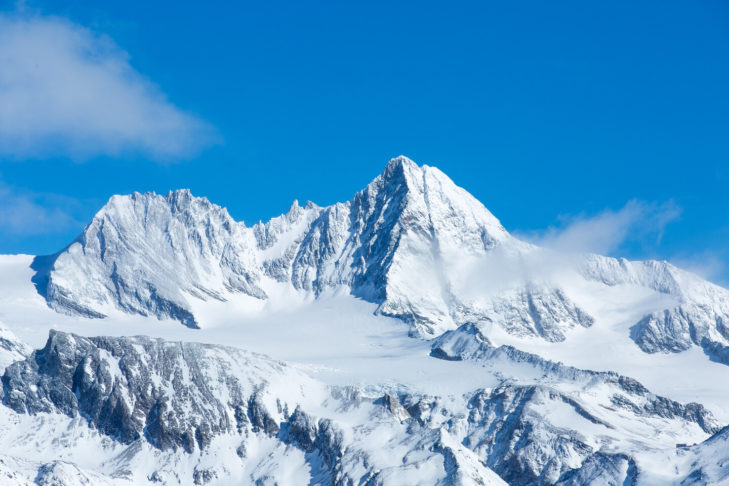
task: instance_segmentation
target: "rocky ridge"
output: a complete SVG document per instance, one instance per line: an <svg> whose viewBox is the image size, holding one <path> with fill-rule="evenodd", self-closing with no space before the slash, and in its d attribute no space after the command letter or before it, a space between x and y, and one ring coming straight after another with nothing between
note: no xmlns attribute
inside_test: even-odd
<svg viewBox="0 0 729 486"><path fill-rule="evenodd" d="M177 343L143 337L89 338L52 331L45 346L7 368L2 378L2 403L14 413L33 417L58 416L82 422L115 445L118 451L104 465L106 480L119 479L117 470L132 471L147 449L193 463L186 478L178 470L147 461L143 478L132 472L132 481L166 482L175 478L186 484L225 484L233 470L258 461L256 451L262 440L277 455L296 452L313 484L401 484L404 479L422 474L426 484L573 484L581 477L602 476L618 482L631 479L641 467L632 456L643 448L671 447L678 436L702 439L720 430L710 413L697 404L684 405L654 395L632 379L613 374L579 370L510 349L492 348L472 325L447 333L433 345L433 356L451 360L472 359L494 369L500 383L492 389L479 389L460 397L438 397L392 390L376 398L355 387L328 387L287 366L260 355L223 347L190 343ZM203 458L210 452L234 454L240 465L205 464ZM247 479L264 485L277 480L270 470L259 464ZM71 462L38 465L48 476L57 471L83 471ZM463 334L475 335L483 343L475 349ZM73 441L64 447L78 447Z"/></svg>

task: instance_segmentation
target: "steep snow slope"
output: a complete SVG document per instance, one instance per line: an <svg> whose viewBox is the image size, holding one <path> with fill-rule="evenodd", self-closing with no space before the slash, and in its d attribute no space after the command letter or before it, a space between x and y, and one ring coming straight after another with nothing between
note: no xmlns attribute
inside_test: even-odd
<svg viewBox="0 0 729 486"><path fill-rule="evenodd" d="M664 471L669 471L674 474L653 475L646 478L655 484L659 484L669 478L675 483L679 483L684 486L694 485L701 486L720 484L727 484L729 480L729 471L727 467L729 433L729 429L725 428L703 443L691 447L687 446L678 447L668 462L664 460Z"/></svg>
<svg viewBox="0 0 729 486"><path fill-rule="evenodd" d="M701 346L708 355L717 360L729 364L729 291L702 279L695 275L677 268L666 262L647 261L643 262L631 262L595 256L588 256L582 265L585 275L612 287L631 284L650 289L676 299L676 306L652 312L646 315L631 328L631 336L640 347L648 353L663 352L680 352L688 349L694 344Z"/></svg>
<svg viewBox="0 0 729 486"><path fill-rule="evenodd" d="M1 322L0 323L0 369L4 369L10 364L26 357L30 352L30 348L24 342L20 341L14 333Z"/></svg>

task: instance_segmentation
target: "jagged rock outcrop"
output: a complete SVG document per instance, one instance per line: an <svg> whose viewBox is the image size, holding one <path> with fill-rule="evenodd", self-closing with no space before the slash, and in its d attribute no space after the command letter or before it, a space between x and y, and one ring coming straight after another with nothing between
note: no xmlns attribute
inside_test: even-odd
<svg viewBox="0 0 729 486"><path fill-rule="evenodd" d="M598 452L588 458L580 469L566 472L556 484L560 486L579 486L583 485L600 486L636 486L638 483L638 469L634 460L623 454L613 454Z"/></svg>
<svg viewBox="0 0 729 486"><path fill-rule="evenodd" d="M672 400L652 394L648 389L634 379L612 372L602 372L580 369L545 359L537 355L519 350L511 346L494 347L483 335L474 324L467 324L456 330L447 332L437 339L433 341L431 355L438 358L452 360L470 360L505 374L509 368L505 364L522 366L536 371L537 383L558 387L570 387L570 384L579 383L582 391L592 388L607 387L612 391L604 397L609 398L610 407L605 404L604 408L621 408L640 417L656 416L666 418L680 418L696 424L706 433L716 433L720 427L710 412L698 403L682 404ZM531 374L518 373L522 378ZM506 368L500 371L500 367Z"/></svg>
<svg viewBox="0 0 729 486"><path fill-rule="evenodd" d="M589 478L609 484L622 484L634 480L636 468L630 450L624 449L618 454L604 454L601 449L615 450L614 445L639 429L641 440L671 432L663 430L667 420L680 424L678 428L697 427L707 435L720 430L719 424L703 406L695 403L683 404L653 394L635 380L610 372L597 372L565 366L507 346L494 347L473 324L467 324L457 330L448 332L434 341L432 351L434 357L451 360L470 360L504 376L504 383L493 389L480 391L470 398L467 431L463 443L482 457L488 465L510 484L581 484ZM597 436L584 432L591 429L600 431ZM557 417L572 416L568 423Z"/></svg>
<svg viewBox="0 0 729 486"><path fill-rule="evenodd" d="M179 448L189 452L206 448L214 436L232 432L246 420L255 431L260 428L267 433L276 432L277 426L260 398L261 392L268 384L267 377L281 375L282 365L238 350L190 343L171 343L143 337L125 338L86 338L52 330L45 347L36 351L27 359L8 366L2 378L4 394L3 403L19 413L61 413L70 417L83 416L96 429L127 445L143 437L151 444L162 450Z"/></svg>
<svg viewBox="0 0 729 486"><path fill-rule="evenodd" d="M674 298L675 306L650 312L631 327L631 337L642 350L648 353L665 352L673 353L687 350L693 345L701 346L711 358L728 365L729 359L723 349L729 347L729 291L665 262L650 261L638 262L588 255L582 261L580 270L587 278L599 281L609 286L624 285L628 284L645 287Z"/></svg>

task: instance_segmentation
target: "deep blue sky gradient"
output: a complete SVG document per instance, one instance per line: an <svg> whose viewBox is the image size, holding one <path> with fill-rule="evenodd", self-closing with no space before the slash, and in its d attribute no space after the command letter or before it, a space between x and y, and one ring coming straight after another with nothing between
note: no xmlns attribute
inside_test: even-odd
<svg viewBox="0 0 729 486"><path fill-rule="evenodd" d="M228 208L233 216L250 224L284 212L294 198L325 204L348 199L381 171L389 158L403 153L418 162L437 166L482 201L511 230L527 232L561 224L560 215L593 215L605 209L617 210L631 199L660 203L672 201L683 209L681 219L668 225L662 239L627 241L618 251L626 256L688 259L716 255L726 260L729 234L729 4L724 0L615 2L558 1L468 2L166 2L33 1L32 5L46 14L60 15L108 36L130 55L132 65L161 88L175 104L216 126L224 142L187 161L161 163L134 156L121 159L0 161L0 179L20 191L57 194L45 204L66 204L79 221L87 221L111 194L188 188ZM83 228L81 224L61 231L32 235L0 235L0 253L45 253L59 250ZM716 279L726 281L729 270Z"/></svg>

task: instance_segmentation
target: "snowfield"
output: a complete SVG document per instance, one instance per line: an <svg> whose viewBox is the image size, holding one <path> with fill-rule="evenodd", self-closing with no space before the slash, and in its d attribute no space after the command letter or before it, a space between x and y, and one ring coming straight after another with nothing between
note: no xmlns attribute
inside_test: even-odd
<svg viewBox="0 0 729 486"><path fill-rule="evenodd" d="M231 219L226 210L186 191L111 197L76 241L52 256L0 255L0 368L5 368L0 411L0 484L281 484L445 485L450 484L729 484L724 428L729 422L729 292L665 262L633 262L594 255L567 255L522 242L510 235L485 207L436 169L400 157L390 161L384 172L351 200L328 207L295 203L285 215L250 227Z"/></svg>

